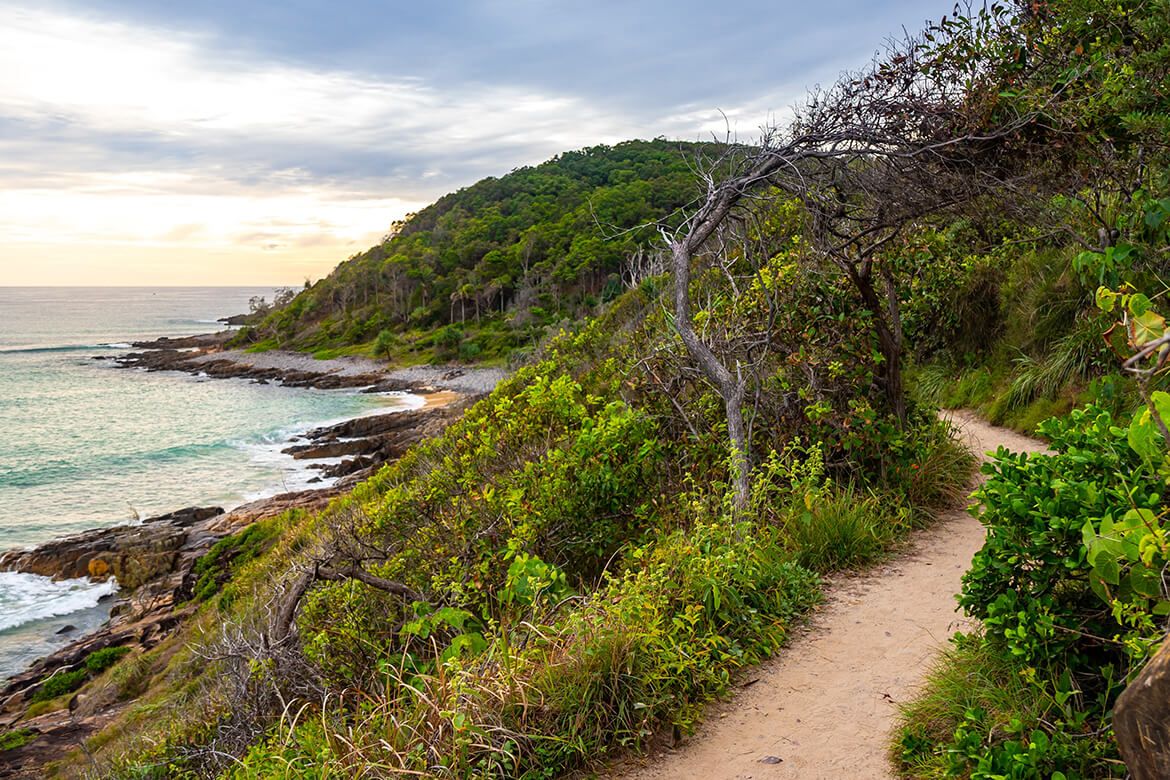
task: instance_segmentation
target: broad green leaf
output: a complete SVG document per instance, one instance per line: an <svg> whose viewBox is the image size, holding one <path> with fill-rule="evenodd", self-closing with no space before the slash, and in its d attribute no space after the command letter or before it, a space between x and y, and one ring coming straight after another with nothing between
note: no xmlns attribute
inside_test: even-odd
<svg viewBox="0 0 1170 780"><path fill-rule="evenodd" d="M1101 580L1111 585L1118 585L1120 582L1120 568L1116 558L1104 550L1099 550L1093 557L1093 567L1094 571Z"/></svg>
<svg viewBox="0 0 1170 780"><path fill-rule="evenodd" d="M1146 311L1139 315L1135 315L1132 320L1133 338L1135 345L1143 345L1158 339L1165 333L1166 327L1165 318L1152 311Z"/></svg>
<svg viewBox="0 0 1170 780"><path fill-rule="evenodd" d="M1092 522L1087 520L1082 527L1082 543L1087 548L1091 548L1097 538L1097 534Z"/></svg>
<svg viewBox="0 0 1170 780"><path fill-rule="evenodd" d="M1156 522L1156 516L1154 512L1148 508L1130 509L1123 518L1127 530L1152 527Z"/></svg>
<svg viewBox="0 0 1170 780"><path fill-rule="evenodd" d="M1127 438L1130 446L1133 450L1145 458L1152 460L1159 457L1165 447L1165 443L1160 431L1147 408L1136 414L1129 427ZM1170 424L1170 394L1163 391L1157 391L1150 396L1154 406L1162 420Z"/></svg>
<svg viewBox="0 0 1170 780"><path fill-rule="evenodd" d="M1149 311L1152 305L1150 300L1146 295L1139 293L1135 293L1129 297L1128 304L1128 308L1131 314L1135 317L1139 317Z"/></svg>
<svg viewBox="0 0 1170 780"><path fill-rule="evenodd" d="M1096 292L1096 305L1104 312L1112 312L1115 307L1118 294L1104 286L1099 286Z"/></svg>
<svg viewBox="0 0 1170 780"><path fill-rule="evenodd" d="M1170 199L1163 199L1145 213L1145 224L1152 230L1158 230L1162 225L1170 215Z"/></svg>
<svg viewBox="0 0 1170 780"><path fill-rule="evenodd" d="M1129 584L1134 592L1148 598L1156 598L1161 595L1160 579L1154 571L1143 567L1138 567L1131 571L1128 578Z"/></svg>

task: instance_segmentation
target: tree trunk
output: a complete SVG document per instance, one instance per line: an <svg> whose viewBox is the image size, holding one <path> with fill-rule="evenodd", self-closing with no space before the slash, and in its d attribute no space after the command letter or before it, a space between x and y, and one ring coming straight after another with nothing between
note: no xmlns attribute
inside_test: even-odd
<svg viewBox="0 0 1170 780"><path fill-rule="evenodd" d="M294 578L283 594L269 627L269 635L274 645L289 639L293 632L295 618L301 602L308 590L319 580L332 581L356 580L376 589L396 595L408 602L424 602L425 598L421 593L401 583L373 575L355 564L346 564L337 569L323 564L301 573Z"/></svg>
<svg viewBox="0 0 1170 780"><path fill-rule="evenodd" d="M865 305L873 313L873 325L883 359L883 364L880 376L888 407L898 420L899 426L904 427L907 419L907 410L902 369L903 355L903 337L896 289L888 273L882 273L886 293L884 302L875 290L869 265L859 268L846 260L837 264L842 266L858 291Z"/></svg>
<svg viewBox="0 0 1170 780"><path fill-rule="evenodd" d="M747 507L750 491L750 458L742 409L747 384L738 371L735 377L693 330L689 294L690 266L692 250L687 239L671 243L674 284L675 325L689 354L709 381L714 385L724 403L728 429L735 510L740 513Z"/></svg>

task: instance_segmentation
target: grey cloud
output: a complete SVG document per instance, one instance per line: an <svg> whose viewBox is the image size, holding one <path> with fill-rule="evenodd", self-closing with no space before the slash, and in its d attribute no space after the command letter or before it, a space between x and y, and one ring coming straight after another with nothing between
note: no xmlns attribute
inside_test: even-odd
<svg viewBox="0 0 1170 780"><path fill-rule="evenodd" d="M436 3L316 0L274 4L265 0L190 0L181 4L160 4L151 0L90 0L83 10L73 3L51 0L57 8L90 17L180 29L218 43L225 58L343 71L373 80L422 79L431 88L455 100L491 86L519 87L570 98L597 109L604 125L629 128L629 135L698 137L694 125L663 126L663 118L746 104L780 112L810 84L831 79L842 67L862 65L887 35L949 10L949 2L910 0L881 4L852 0L825 0L816 4L746 0L731 4L677 0L673 2L492 0ZM548 117L489 135L447 142L449 131L425 114L398 117L396 126L370 125L347 137L312 136L312 125L302 119L298 138L226 131L177 136L150 130L114 132L83 126L61 116L31 120L0 116L0 160L51 160L43 168L0 162L0 186L60 185L77 171L200 171L203 181L218 180L226 187L264 191L302 185L329 188L358 197L394 196L423 201L487 175L501 175L516 166L538 162L563 150ZM579 135L579 146L621 139ZM764 115L737 131L751 135Z"/></svg>

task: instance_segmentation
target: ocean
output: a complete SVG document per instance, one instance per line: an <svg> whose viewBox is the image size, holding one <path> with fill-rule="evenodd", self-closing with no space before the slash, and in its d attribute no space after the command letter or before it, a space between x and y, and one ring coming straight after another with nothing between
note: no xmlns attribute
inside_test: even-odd
<svg viewBox="0 0 1170 780"><path fill-rule="evenodd" d="M243 379L210 379L177 373L119 369L109 360L96 360L130 351L130 341L219 330L218 318L247 311L251 296L272 296L273 288L0 288L0 550L34 545L50 538L94 528L127 523L191 505L232 507L256 498L305 487L315 472L279 451L289 437L317 426L393 407L412 407L411 399L343 390L320 390L257 384ZM0 680L69 640L54 633L68 624L84 631L105 618L98 599L114 590L113 584L74 580L55 582L33 575L0 572Z"/></svg>

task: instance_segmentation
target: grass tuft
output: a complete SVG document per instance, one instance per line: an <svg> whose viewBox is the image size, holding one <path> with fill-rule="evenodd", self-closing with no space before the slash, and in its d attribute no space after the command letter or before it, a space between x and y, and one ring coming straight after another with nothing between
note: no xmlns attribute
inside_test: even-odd
<svg viewBox="0 0 1170 780"><path fill-rule="evenodd" d="M896 508L874 495L860 494L856 489L847 489L824 493L804 505L791 509L781 521L781 531L795 560L807 568L819 572L856 568L876 560L891 543L911 525L908 512Z"/></svg>

